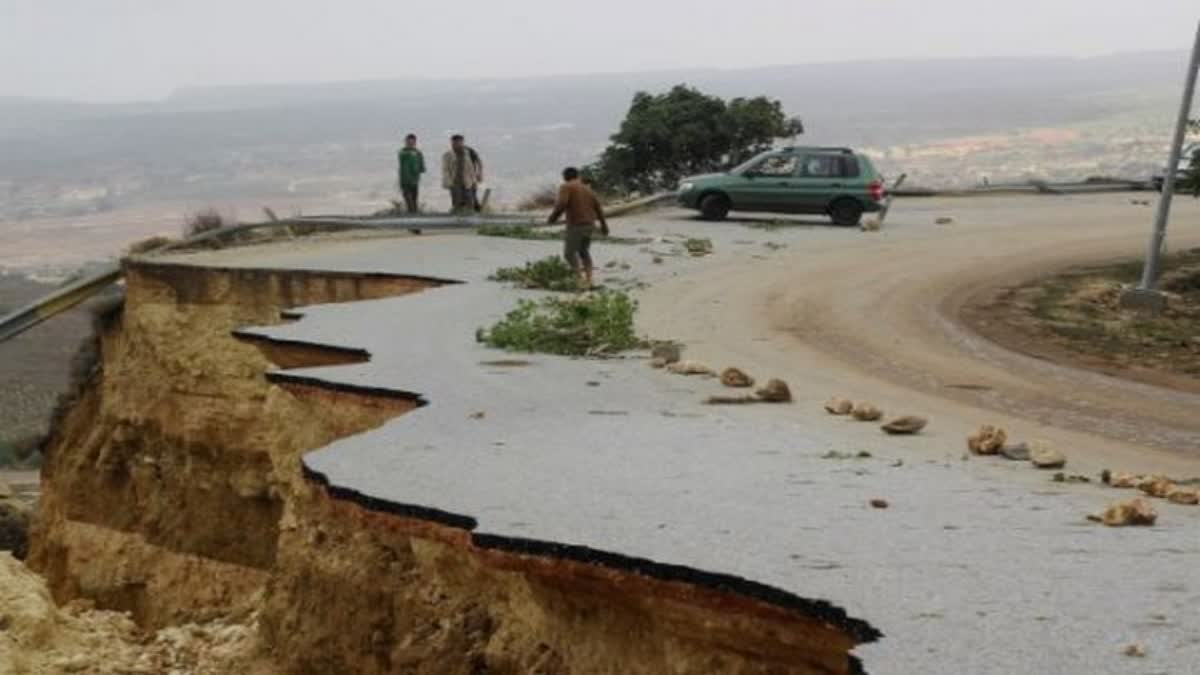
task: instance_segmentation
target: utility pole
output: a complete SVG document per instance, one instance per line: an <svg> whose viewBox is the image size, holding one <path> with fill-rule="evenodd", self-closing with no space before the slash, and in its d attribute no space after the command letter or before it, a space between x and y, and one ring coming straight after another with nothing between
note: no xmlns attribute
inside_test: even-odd
<svg viewBox="0 0 1200 675"><path fill-rule="evenodd" d="M1156 212L1150 243L1141 281L1138 287L1126 293L1122 299L1122 305L1158 314L1165 308L1165 296L1155 289L1159 273L1160 261L1171 204L1176 184L1177 172L1197 81L1197 74L1200 69L1200 24L1199 22L1185 82L1184 92L1164 178L1162 191Z"/></svg>

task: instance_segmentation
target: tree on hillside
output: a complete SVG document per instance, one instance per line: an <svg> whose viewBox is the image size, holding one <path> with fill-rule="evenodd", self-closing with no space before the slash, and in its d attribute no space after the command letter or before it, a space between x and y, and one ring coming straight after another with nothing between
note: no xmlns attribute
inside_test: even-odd
<svg viewBox="0 0 1200 675"><path fill-rule="evenodd" d="M1182 189L1190 191L1194 197L1200 197L1200 151L1192 154L1190 165L1190 169L1182 185ZM1200 133L1200 119L1195 119L1188 122L1189 129L1194 133Z"/></svg>
<svg viewBox="0 0 1200 675"><path fill-rule="evenodd" d="M719 97L707 95L694 88L679 85L664 94L637 93L621 126L597 162L586 168L585 176L603 192L623 194L634 192L645 193L674 188L683 176L715 171L740 162L771 146L776 139L793 135L803 130L798 121L788 119L779 101L763 97L734 99L727 103Z"/></svg>

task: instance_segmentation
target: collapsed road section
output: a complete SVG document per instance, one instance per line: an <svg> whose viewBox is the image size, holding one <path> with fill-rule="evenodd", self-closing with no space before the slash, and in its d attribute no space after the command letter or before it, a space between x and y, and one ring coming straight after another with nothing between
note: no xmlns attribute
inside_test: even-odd
<svg viewBox="0 0 1200 675"><path fill-rule="evenodd" d="M666 533L659 522L692 512L697 496L663 476L622 479L647 461L679 472L678 444L650 434L624 440L571 432L590 419L587 400L503 377L478 366L484 351L472 341L471 323L495 311L493 291L431 275L215 267L142 259L125 262L126 302L102 321L94 372L62 414L47 447L42 510L28 563L46 577L58 602L84 598L103 608L128 611L141 626L151 628L221 616L258 614L262 647L286 673L395 672L850 673L861 669L850 651L879 632L827 602L805 599L782 584L749 581L757 553L722 536L703 540L692 532ZM466 422L480 408L515 421L544 440L507 453L496 428ZM541 362L570 379L590 364ZM746 526L739 515L729 519L727 533Z"/></svg>

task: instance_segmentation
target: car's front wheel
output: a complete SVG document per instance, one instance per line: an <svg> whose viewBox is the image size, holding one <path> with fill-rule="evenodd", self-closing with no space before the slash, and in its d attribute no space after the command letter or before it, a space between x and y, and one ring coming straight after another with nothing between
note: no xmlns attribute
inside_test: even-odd
<svg viewBox="0 0 1200 675"><path fill-rule="evenodd" d="M704 197L700 203L700 211L703 218L716 221L725 219L729 212L731 206L728 198L723 195L717 194L711 194Z"/></svg>
<svg viewBox="0 0 1200 675"><path fill-rule="evenodd" d="M837 225L847 227L851 227L858 226L860 222L864 211L862 205L855 200L847 199L842 199L833 203L830 208L830 215L833 222Z"/></svg>

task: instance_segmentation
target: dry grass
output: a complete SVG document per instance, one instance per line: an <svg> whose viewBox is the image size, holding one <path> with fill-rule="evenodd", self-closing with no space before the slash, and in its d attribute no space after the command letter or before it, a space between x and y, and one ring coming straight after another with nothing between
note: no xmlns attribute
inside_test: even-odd
<svg viewBox="0 0 1200 675"><path fill-rule="evenodd" d="M193 213L186 218L183 231L185 237L189 237L219 229L234 224L232 219L228 219L214 208L210 207Z"/></svg>

